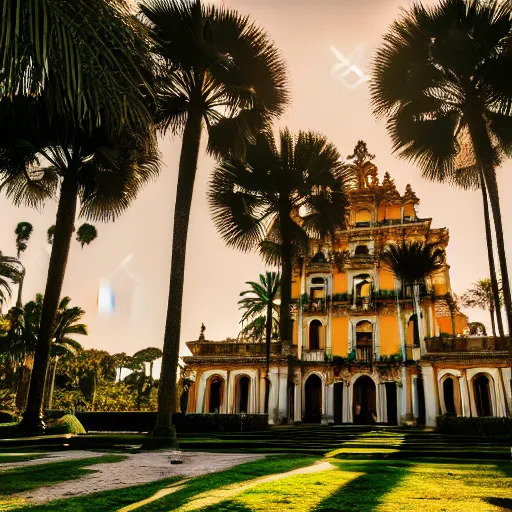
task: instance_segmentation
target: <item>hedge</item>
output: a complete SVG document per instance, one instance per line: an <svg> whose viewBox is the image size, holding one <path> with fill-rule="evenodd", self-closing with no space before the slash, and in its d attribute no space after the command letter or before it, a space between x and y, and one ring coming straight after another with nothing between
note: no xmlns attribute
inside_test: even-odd
<svg viewBox="0 0 512 512"><path fill-rule="evenodd" d="M238 432L258 431L268 429L268 416L264 414L249 414L244 416L236 414L193 414L174 413L173 418L173 423L178 433ZM106 432L149 432L154 428L157 412L77 412L75 415L87 432L91 431Z"/></svg>
<svg viewBox="0 0 512 512"><path fill-rule="evenodd" d="M444 434L489 437L512 437L512 419L501 417L467 417L439 416L436 421L437 427L437 432Z"/></svg>
<svg viewBox="0 0 512 512"><path fill-rule="evenodd" d="M0 424L16 422L17 418L16 413L9 411L0 411Z"/></svg>
<svg viewBox="0 0 512 512"><path fill-rule="evenodd" d="M66 414L52 423L48 425L46 432L51 435L62 434L85 434L86 432L79 420L75 416L70 414Z"/></svg>

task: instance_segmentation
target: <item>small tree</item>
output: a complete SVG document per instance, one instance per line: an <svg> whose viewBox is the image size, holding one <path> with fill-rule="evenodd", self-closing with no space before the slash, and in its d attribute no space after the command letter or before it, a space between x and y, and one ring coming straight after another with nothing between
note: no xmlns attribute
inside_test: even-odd
<svg viewBox="0 0 512 512"><path fill-rule="evenodd" d="M78 228L76 240L80 243L82 248L86 245L89 245L92 241L96 239L98 235L96 227L88 223L84 223Z"/></svg>
<svg viewBox="0 0 512 512"><path fill-rule="evenodd" d="M490 279L486 278L476 281L471 288L466 291L461 298L462 303L465 307L478 308L489 311L491 320L491 325L493 336L496 336L495 313L497 308L495 304L491 281ZM497 307L501 307L501 304Z"/></svg>
<svg viewBox="0 0 512 512"><path fill-rule="evenodd" d="M278 313L278 306L276 303L277 296L280 286L280 275L274 272L268 272L264 275L259 275L259 282L246 282L251 288L239 294L244 298L239 301L239 308L245 310L241 321L243 322L247 320L265 316L266 367L265 378L266 384L265 393L264 412L268 414L270 386L269 374L270 364L270 351L271 345L272 325L274 321L274 313Z"/></svg>

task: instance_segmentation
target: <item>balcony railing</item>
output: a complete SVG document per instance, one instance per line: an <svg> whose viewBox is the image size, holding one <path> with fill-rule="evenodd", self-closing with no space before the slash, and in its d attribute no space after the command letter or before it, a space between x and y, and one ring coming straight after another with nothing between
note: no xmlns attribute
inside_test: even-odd
<svg viewBox="0 0 512 512"><path fill-rule="evenodd" d="M371 346L369 347L357 347L356 350L356 359L358 362L362 362L371 363L373 359L373 350Z"/></svg>
<svg viewBox="0 0 512 512"><path fill-rule="evenodd" d="M511 341L510 337L489 337L472 336L468 337L446 337L428 338L425 340L427 353L443 353L485 352L505 352L511 349Z"/></svg>
<svg viewBox="0 0 512 512"><path fill-rule="evenodd" d="M257 356L264 357L266 353L266 346L264 342L258 343L211 341L192 341L185 343L194 356ZM271 354L280 354L282 350L282 346L281 342L271 342Z"/></svg>
<svg viewBox="0 0 512 512"><path fill-rule="evenodd" d="M319 362L323 362L325 359L325 354L324 350L303 350L302 355L302 359L305 361Z"/></svg>

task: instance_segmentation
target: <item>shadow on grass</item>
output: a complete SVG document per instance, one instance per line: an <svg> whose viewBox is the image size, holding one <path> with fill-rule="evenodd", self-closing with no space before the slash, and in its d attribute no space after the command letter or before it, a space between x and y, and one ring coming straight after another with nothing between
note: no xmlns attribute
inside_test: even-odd
<svg viewBox="0 0 512 512"><path fill-rule="evenodd" d="M356 472L364 474L350 481L345 485L339 488L327 498L317 505L313 510L317 512L332 512L370 511L376 509L381 502L382 497L392 490L407 474L414 463L399 461L401 462L368 460L363 462L340 462L336 463L342 471Z"/></svg>
<svg viewBox="0 0 512 512"><path fill-rule="evenodd" d="M200 494L233 484L243 483L252 479L278 473L282 473L313 464L319 458L290 455L285 458L273 456L260 460L239 465L231 469L222 472L210 474L195 478L183 489L137 509L137 512L168 512L188 503ZM248 509L240 508L232 508L233 511L242 511ZM237 507L239 503L235 503L232 507Z"/></svg>
<svg viewBox="0 0 512 512"><path fill-rule="evenodd" d="M5 470L0 473L0 496L9 496L13 494L25 492L37 488L69 480L77 479L94 471L85 467L97 464L112 463L119 462L127 458L123 456L101 456L99 457L60 462L54 462Z"/></svg>

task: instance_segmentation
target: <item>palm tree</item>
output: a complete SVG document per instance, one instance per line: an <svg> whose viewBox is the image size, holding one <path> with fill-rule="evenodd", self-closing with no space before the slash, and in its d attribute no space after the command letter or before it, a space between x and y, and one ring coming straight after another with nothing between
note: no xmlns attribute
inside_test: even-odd
<svg viewBox="0 0 512 512"><path fill-rule="evenodd" d="M20 260L21 255L27 248L27 243L33 231L33 227L30 223L26 222L21 222L17 224L15 231L16 237L17 259ZM22 308L22 290L24 281L25 273L24 269L18 285L18 294L16 303L17 307Z"/></svg>
<svg viewBox="0 0 512 512"><path fill-rule="evenodd" d="M395 149L402 157L418 162L425 177L438 181L482 188L485 209L488 199L492 210L502 280L503 296L509 329L512 333L512 301L504 245L499 197L495 170L503 158L512 148L512 118L510 110L512 91L504 70L509 69L512 59L509 51L512 32L512 11L510 2L469 0L442 0L438 6L429 8L416 4L394 23L384 38L385 42L376 54L371 92L374 111L379 116L388 115L388 129ZM492 258L492 240L487 216L486 226L490 271L496 304L499 294Z"/></svg>
<svg viewBox="0 0 512 512"><path fill-rule="evenodd" d="M86 325L79 322L85 314L84 310L78 306L68 307L71 301L71 297L64 297L60 302L58 307L50 352L50 364L48 368L52 368L51 379L47 395L47 408L52 409L53 396L57 366L60 358L71 355L75 355L82 350L82 345L70 336L79 335L84 336L88 335L88 330Z"/></svg>
<svg viewBox="0 0 512 512"><path fill-rule="evenodd" d="M159 83L158 97L160 128L182 136L174 217L171 270L158 403L158 413L153 435L175 438L171 417L176 401L176 388L179 351L186 248L190 211L203 125L208 133L207 151L214 156L222 156L231 151L242 151L260 129L272 118L282 113L288 98L285 68L279 53L265 32L235 11L210 5L202 5L199 0L146 0L141 9L149 22L157 56L167 67Z"/></svg>
<svg viewBox="0 0 512 512"><path fill-rule="evenodd" d="M75 0L69 3L58 0L27 0L15 2L11 0L0 0L0 10L2 14L0 21L0 54L2 58L2 75L0 79L0 99L21 95L32 97L39 95L44 90L47 94L48 115L60 117L63 128L78 126L86 130L101 124L114 133L128 126L132 128L151 123L151 110L148 106L145 92L150 92L151 70L154 64L149 53L145 29L140 21L132 15L128 3L120 0Z"/></svg>
<svg viewBox="0 0 512 512"><path fill-rule="evenodd" d="M18 283L21 279L24 272L24 268L20 261L14 257L4 256L0 250L0 311L3 304L7 298L11 296L11 290L10 283Z"/></svg>
<svg viewBox="0 0 512 512"><path fill-rule="evenodd" d="M417 242L402 241L399 245L394 244L387 246L385 250L381 253L381 261L389 267L395 276L396 279L400 279L402 286L411 286L413 289L413 295L414 307L416 315L421 349L421 353L425 354L425 335L423 325L420 301L420 285L424 284L425 279L433 273L443 268L444 262L444 252L437 244ZM404 355L405 353L405 338L402 334L402 349ZM402 320L399 316L399 324ZM397 288L397 296L399 291Z"/></svg>
<svg viewBox="0 0 512 512"><path fill-rule="evenodd" d="M106 221L114 219L128 207L144 184L158 173L156 138L151 125L127 132L111 134L106 129L96 128L89 131L68 127L63 131L59 118L49 117L45 98L17 98L12 101L6 100L0 101L0 119L6 120L0 142L0 186L16 205L22 203L35 206L50 198L58 198L58 208L47 280L27 407L20 428L29 431L39 432L44 428L41 412L51 340L51 332L58 308L79 199L81 204L80 215L96 220ZM49 166L42 168L37 164L42 157L49 162ZM34 119L34 124L27 124L29 119Z"/></svg>
<svg viewBox="0 0 512 512"><path fill-rule="evenodd" d="M501 304L496 307L495 303L490 279L486 278L476 281L471 288L466 291L461 297L462 303L465 307L470 307L472 308L477 307L481 309L487 310L490 312L491 324L493 336L496 336L495 320L494 316L495 312L500 308Z"/></svg>
<svg viewBox="0 0 512 512"><path fill-rule="evenodd" d="M208 195L214 222L226 243L243 251L259 249L268 264L281 264L281 284L280 333L282 342L291 341L291 325L290 312L293 258L308 254L309 236L333 236L335 229L342 229L345 225L345 210L346 204L344 166L336 149L324 136L310 132L301 132L295 137L286 129L280 132L279 147L270 131L258 136L256 144L247 149L245 157L231 156L223 160L215 170L209 185Z"/></svg>
<svg viewBox="0 0 512 512"><path fill-rule="evenodd" d="M79 227L77 231L77 235L76 240L80 243L82 248L86 245L88 245L97 238L97 231L96 227L88 223L84 223Z"/></svg>
<svg viewBox="0 0 512 512"><path fill-rule="evenodd" d="M266 275L259 275L259 282L246 282L251 288L240 293L240 297L245 297L238 302L239 308L245 310L241 321L257 318L264 316L265 320L266 365L265 378L266 385L265 390L264 413L268 415L269 409L270 379L269 378L271 345L272 326L274 321L274 313L277 313L278 309L276 301L281 283L279 274L272 272L266 272Z"/></svg>

